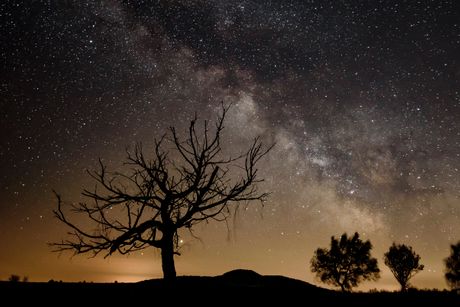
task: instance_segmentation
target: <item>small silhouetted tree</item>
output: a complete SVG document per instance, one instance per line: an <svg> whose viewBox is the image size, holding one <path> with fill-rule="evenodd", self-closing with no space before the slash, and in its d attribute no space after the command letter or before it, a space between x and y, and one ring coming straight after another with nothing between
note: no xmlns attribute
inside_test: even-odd
<svg viewBox="0 0 460 307"><path fill-rule="evenodd" d="M456 290L460 290L460 241L456 244L451 246L451 252L450 256L444 259L445 265L445 277L448 284L451 289Z"/></svg>
<svg viewBox="0 0 460 307"><path fill-rule="evenodd" d="M8 278L8 281L13 282L20 282L20 280L21 280L19 275L13 274Z"/></svg>
<svg viewBox="0 0 460 307"><path fill-rule="evenodd" d="M367 280L376 280L380 277L377 259L371 257L370 253L372 246L369 240L364 242L359 237L358 232L349 238L345 232L338 241L335 237L331 237L330 249L324 248L317 248L311 261L311 271L316 274L319 279L325 283L340 287L342 291L351 291L352 287L356 287L361 282Z"/></svg>
<svg viewBox="0 0 460 307"><path fill-rule="evenodd" d="M411 246L407 246L403 244L397 244L393 243L393 244L389 249L384 255L384 262L386 266L388 266L391 271L401 287L401 291L406 291L409 285L409 281L412 277L423 269L424 265L420 264L420 256L413 250Z"/></svg>
<svg viewBox="0 0 460 307"><path fill-rule="evenodd" d="M89 230L77 225L69 219L69 212L65 211L60 195L56 194L58 205L54 213L56 217L71 229L70 239L50 244L58 251L72 250L75 254L91 253L95 256L103 251L107 257L115 252L125 254L149 247L160 248L164 279L172 280L176 277L174 256L179 254L179 229L192 229L196 224L212 220L224 221L232 214L229 205L256 200L262 201L266 199L267 193L258 192L257 183L262 181L258 176L257 164L269 151L272 147L264 148L259 138L255 138L247 150L238 156L233 157L223 155L221 145L224 120L229 107L222 107L222 112L216 122L214 129L210 129L209 123L205 121L202 129L197 128L196 117L191 121L185 139L181 138L173 127L161 138L155 140L150 159L146 156L142 147L139 143L132 152L128 150L126 164L130 170L126 172L110 173L100 159L100 170L88 173L96 182L95 190L84 190L82 194L89 199L90 203L71 204L71 212L83 215L93 224Z"/></svg>

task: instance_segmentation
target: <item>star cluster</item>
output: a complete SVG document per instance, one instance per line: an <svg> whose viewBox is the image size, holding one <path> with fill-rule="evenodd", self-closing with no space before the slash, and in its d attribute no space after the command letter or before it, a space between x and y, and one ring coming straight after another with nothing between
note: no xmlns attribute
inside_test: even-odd
<svg viewBox="0 0 460 307"><path fill-rule="evenodd" d="M56 189L68 200L80 201L79 191L92 185L85 171L96 167L99 156L115 168L122 163L125 147L139 141L149 143L171 125L184 130L195 112L203 119L215 118L221 102L234 104L225 127L228 150L244 148L253 136L262 135L266 142L276 142L276 146L261 166L261 175L266 179L262 187L273 193L264 207L250 206L239 211L229 225L211 223L197 230L202 242L183 234L184 255L178 258L178 272L184 274L217 274L236 267L248 267L265 274L282 274L313 282L307 263L315 248L326 245L331 235L357 231L373 242L375 255L379 258L393 241L411 244L421 256L426 268L414 282L421 286L443 288L442 259L447 256L449 244L460 239L460 58L460 8L456 1L239 1L171 0L153 1L3 1L0 5L1 52L0 143L0 237L8 249L0 257L0 277L19 272L36 279L59 278L64 279L135 280L160 276L159 260L150 252L115 258L107 263L102 260L68 260L50 253L45 243L62 237L66 231L51 217L55 203L51 189ZM393 287L390 273L385 272L379 287Z"/></svg>

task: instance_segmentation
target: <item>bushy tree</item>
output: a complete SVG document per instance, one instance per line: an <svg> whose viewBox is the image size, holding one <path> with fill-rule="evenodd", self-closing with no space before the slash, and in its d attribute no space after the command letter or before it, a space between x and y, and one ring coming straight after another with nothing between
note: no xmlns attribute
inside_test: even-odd
<svg viewBox="0 0 460 307"><path fill-rule="evenodd" d="M444 260L445 264L445 277L448 284L452 289L456 290L460 290L460 241L456 244L451 245L451 255Z"/></svg>
<svg viewBox="0 0 460 307"><path fill-rule="evenodd" d="M331 238L330 249L324 248L317 248L311 261L311 271L316 274L319 279L325 283L340 287L342 291L349 291L363 281L368 280L376 280L380 277L377 259L371 257L370 253L372 246L369 240L363 242L359 237L357 231L352 237L348 237L345 232L338 241L334 236Z"/></svg>
<svg viewBox="0 0 460 307"><path fill-rule="evenodd" d="M8 279L8 281L13 282L20 282L21 279L19 275L13 274L12 273Z"/></svg>
<svg viewBox="0 0 460 307"><path fill-rule="evenodd" d="M400 285L401 287L401 291L406 291L409 285L409 281L412 277L423 269L424 265L420 264L420 256L409 246L402 244L398 244L394 243L384 255L384 262L389 268Z"/></svg>

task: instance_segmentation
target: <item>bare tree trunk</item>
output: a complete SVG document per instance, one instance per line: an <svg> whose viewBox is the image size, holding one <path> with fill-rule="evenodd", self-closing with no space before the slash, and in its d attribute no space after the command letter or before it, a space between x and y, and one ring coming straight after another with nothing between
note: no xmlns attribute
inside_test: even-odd
<svg viewBox="0 0 460 307"><path fill-rule="evenodd" d="M163 234L162 243L161 253L162 263L162 267L164 279L168 281L175 280L176 276L176 273L174 261L174 232L165 231Z"/></svg>
<svg viewBox="0 0 460 307"><path fill-rule="evenodd" d="M258 192L256 187L262 180L258 178L256 163L270 151L273 145L265 149L257 136L244 155L225 157L221 149L223 124L228 108L222 105L222 112L215 123L215 129L211 129L208 121L204 122L203 129L196 129L196 116L190 123L187 137L182 141L174 127L170 127L170 133L154 140L152 158L147 158L139 142L132 151L128 151L126 163L129 167L129 174L106 172L106 166L99 160L100 170L88 173L98 183L93 190L84 190L83 195L92 201L88 203L80 203L68 209L85 215L98 226L96 231L80 228L71 222L63 210L61 198L57 193L58 209L53 211L56 217L70 228L71 239L52 244L56 251L72 250L76 254L91 253L95 256L101 252L107 251L106 257L116 252L125 254L143 249L150 246L161 250L163 276L165 281L174 281L176 277L174 254L178 255L178 230L182 228L192 229L196 224L210 220L223 221L230 217L232 211L228 209L230 205L240 202L259 200L264 201L269 194ZM123 218L106 214L108 207L116 207L128 214ZM169 160L169 154L175 158Z"/></svg>

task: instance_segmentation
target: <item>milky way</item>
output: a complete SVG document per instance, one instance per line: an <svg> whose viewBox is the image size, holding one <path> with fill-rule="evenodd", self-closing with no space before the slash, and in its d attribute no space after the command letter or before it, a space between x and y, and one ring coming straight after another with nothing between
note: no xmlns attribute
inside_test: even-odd
<svg viewBox="0 0 460 307"><path fill-rule="evenodd" d="M426 269L413 280L416 286L444 288L442 259L448 255L449 244L460 240L460 8L456 1L151 1L3 1L0 5L1 52L0 143L0 236L6 251L0 254L0 278L13 273L29 275L32 280L137 280L161 276L159 259L153 251L105 260L53 255L45 243L65 236L65 228L52 218L51 211L56 205L51 189L58 190L67 201L79 201L82 188L93 186L85 171L96 167L99 156L114 168L122 164L126 147L140 141L148 144L172 125L184 130L195 111L201 119L215 119L221 102L232 105L225 129L228 151L244 149L253 137L260 134L267 143L276 142L275 148L261 165L262 188L272 192L267 204L242 207L228 225L212 223L197 228L197 240L184 233L183 255L177 258L178 274L216 275L238 267L253 269L263 274L281 274L317 283L309 271L309 261L315 248L328 245L330 236L357 231L374 244L373 252L384 271L382 280L367 287L396 288L395 282L383 264L382 255L393 241L409 244L420 254Z"/></svg>

